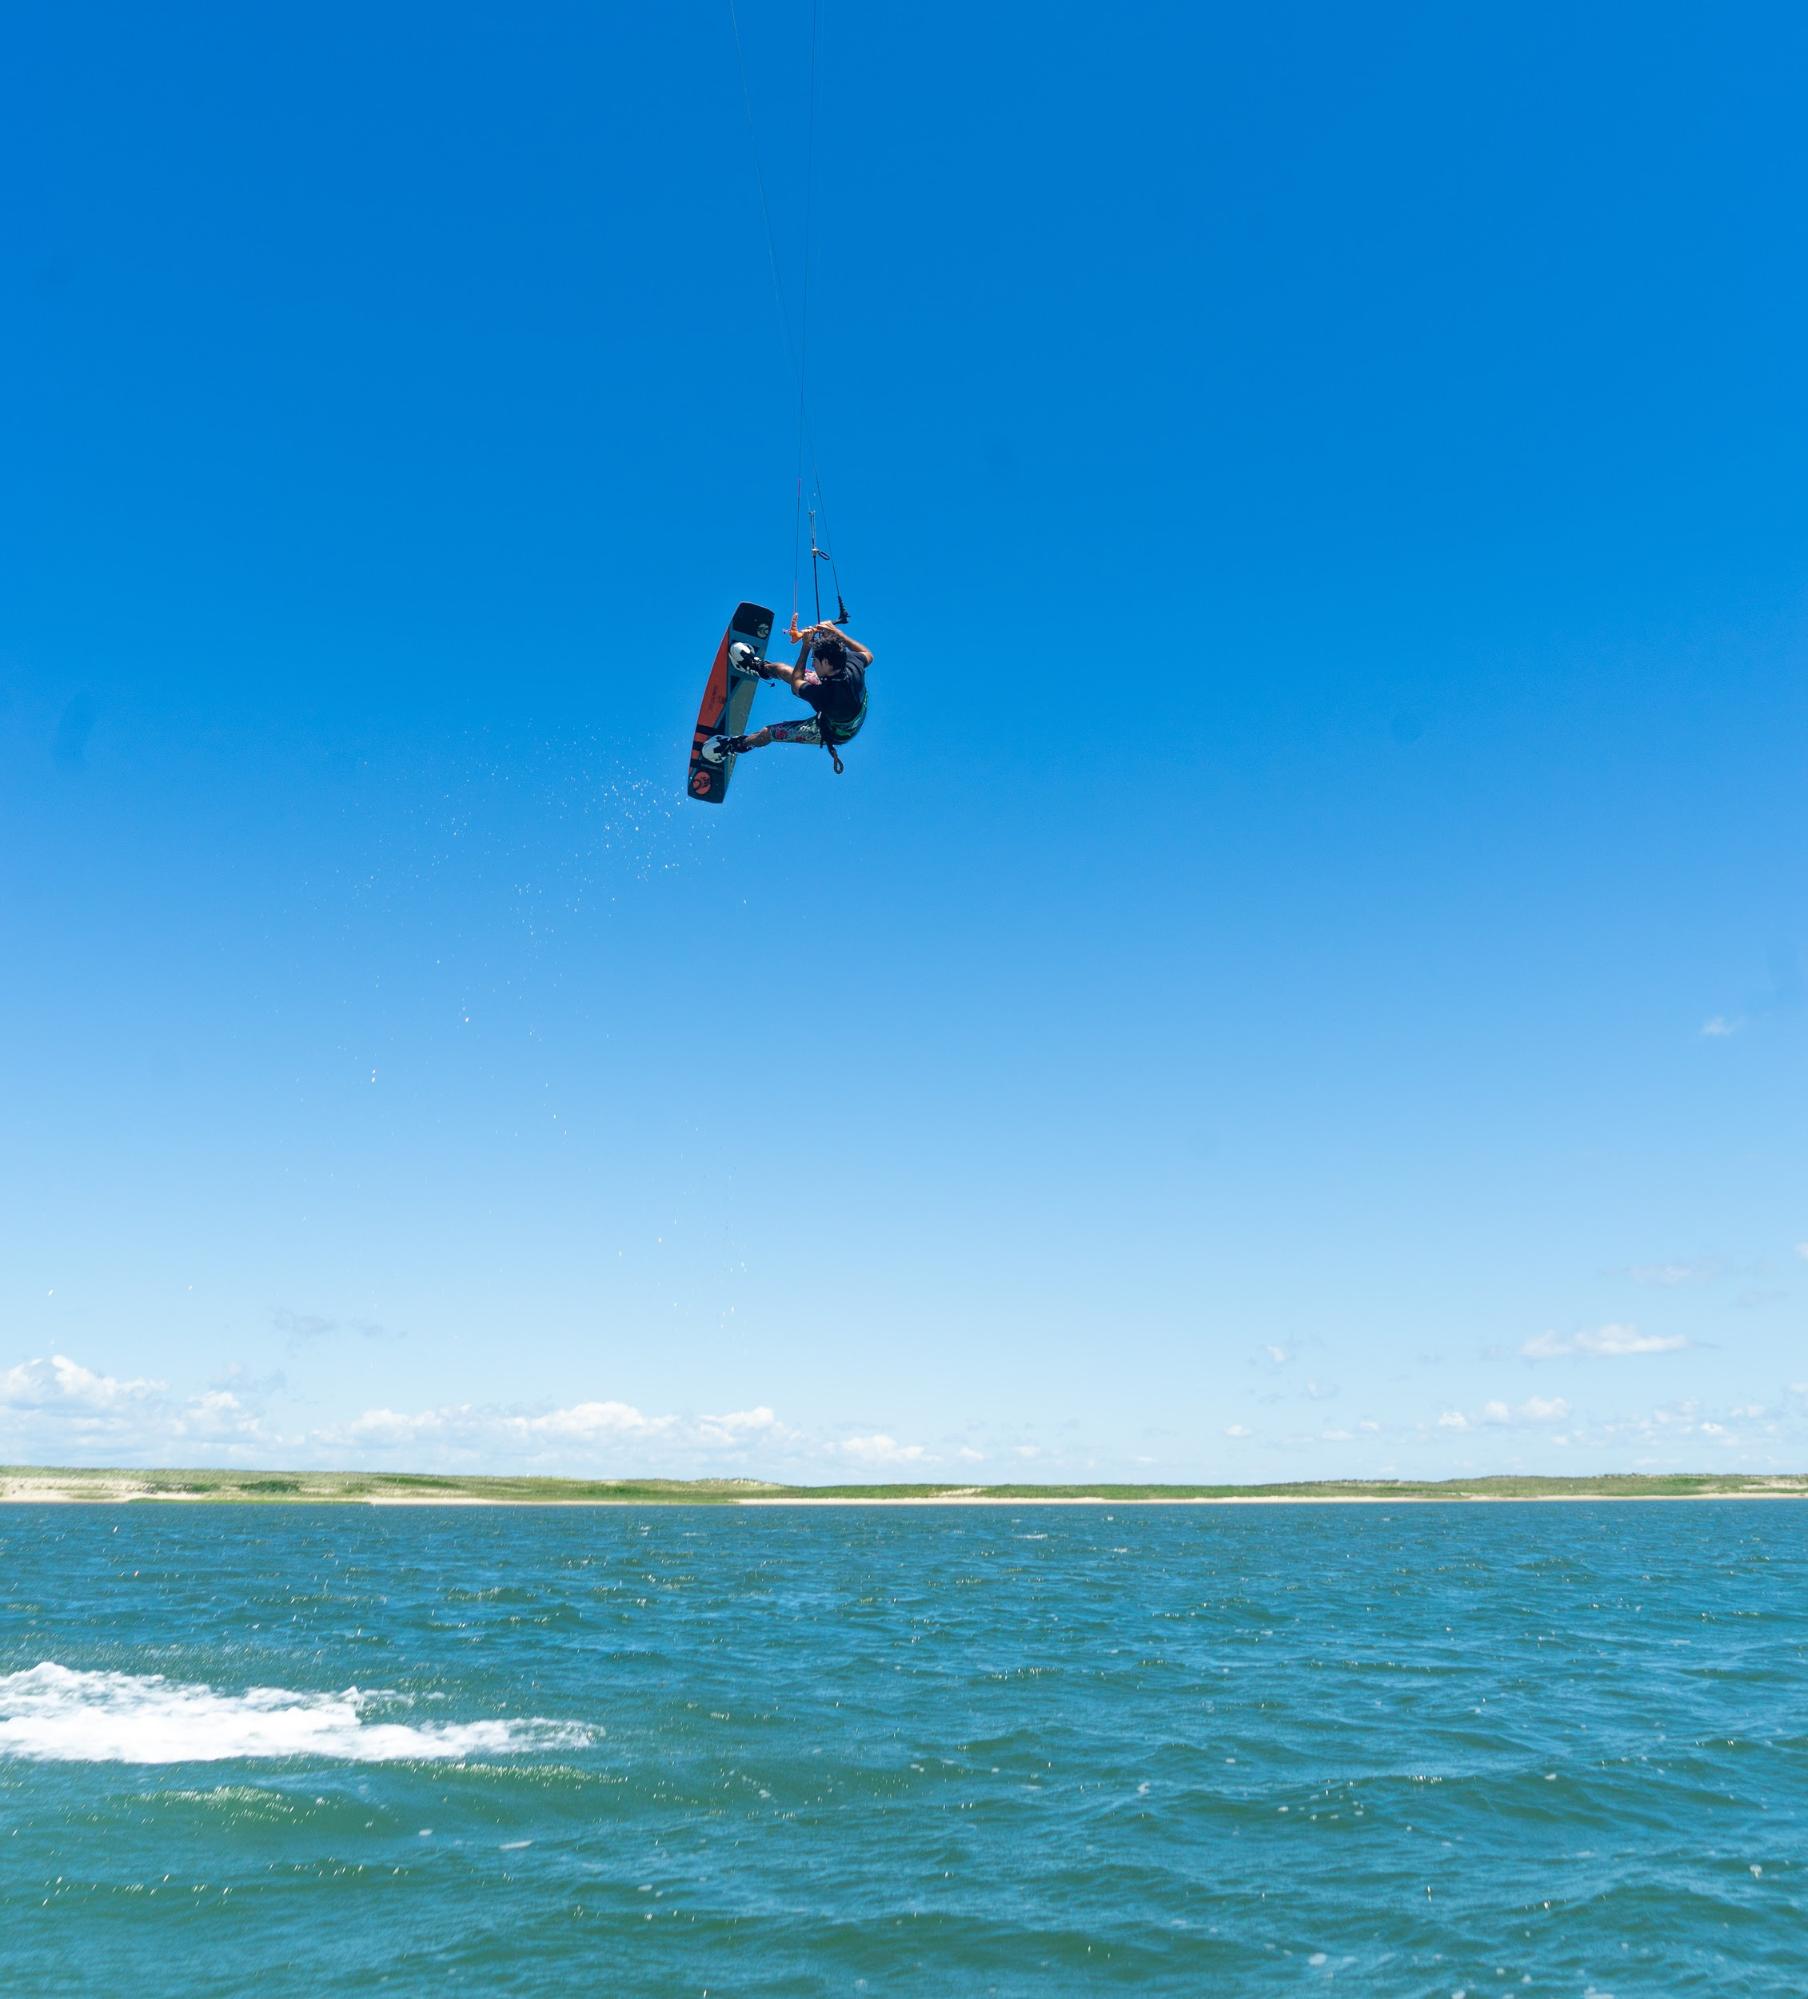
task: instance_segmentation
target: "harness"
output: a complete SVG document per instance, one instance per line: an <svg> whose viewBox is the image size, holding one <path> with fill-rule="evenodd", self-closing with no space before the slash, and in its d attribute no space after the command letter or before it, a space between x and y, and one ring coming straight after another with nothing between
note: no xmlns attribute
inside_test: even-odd
<svg viewBox="0 0 1808 1999"><path fill-rule="evenodd" d="M839 753L839 745L851 741L863 723L866 713L867 701L863 690L860 709L850 724L832 722L828 717L818 714L818 726L823 746L829 753L835 775L844 774L844 766Z"/></svg>
<svg viewBox="0 0 1808 1999"><path fill-rule="evenodd" d="M817 708L816 716L821 742L831 759L834 772L838 776L844 773L844 765L839 752L839 746L849 741L857 734L865 719L868 696L862 677L860 706L850 722L836 722Z"/></svg>

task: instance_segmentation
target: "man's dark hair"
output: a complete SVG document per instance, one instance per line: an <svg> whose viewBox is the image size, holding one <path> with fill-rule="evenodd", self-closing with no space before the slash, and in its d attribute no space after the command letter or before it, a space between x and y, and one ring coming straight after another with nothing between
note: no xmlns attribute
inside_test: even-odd
<svg viewBox="0 0 1808 1999"><path fill-rule="evenodd" d="M812 652L814 659L824 662L832 671L845 668L851 657L844 639L839 633L820 633L812 641Z"/></svg>

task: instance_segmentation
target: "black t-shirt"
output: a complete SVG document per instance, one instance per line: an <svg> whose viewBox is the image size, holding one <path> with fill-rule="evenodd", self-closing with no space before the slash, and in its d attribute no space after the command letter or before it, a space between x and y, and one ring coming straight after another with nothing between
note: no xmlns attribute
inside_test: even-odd
<svg viewBox="0 0 1808 1999"><path fill-rule="evenodd" d="M838 724L852 723L861 715L865 700L864 663L850 655L845 664L833 668L811 661L820 678L818 685L804 684L794 690L825 720Z"/></svg>

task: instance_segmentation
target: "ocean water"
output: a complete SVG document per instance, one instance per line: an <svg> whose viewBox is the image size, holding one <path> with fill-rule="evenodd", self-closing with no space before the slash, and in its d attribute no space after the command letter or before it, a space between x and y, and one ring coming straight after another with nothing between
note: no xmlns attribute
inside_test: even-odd
<svg viewBox="0 0 1808 1999"><path fill-rule="evenodd" d="M1790 1995L1808 1993L1808 1508L1783 1502L1279 1508L522 1509L129 1506L0 1509L0 1992L23 1995L490 1993L649 1995L1318 1994Z"/></svg>

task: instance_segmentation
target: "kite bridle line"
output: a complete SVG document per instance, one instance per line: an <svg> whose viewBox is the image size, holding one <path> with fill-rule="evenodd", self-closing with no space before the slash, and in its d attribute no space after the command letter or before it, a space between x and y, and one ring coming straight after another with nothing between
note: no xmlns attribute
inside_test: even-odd
<svg viewBox="0 0 1808 1999"><path fill-rule="evenodd" d="M819 564L828 562L835 591L837 610L831 622L841 627L847 625L849 614L841 591L833 553L817 544L816 523L818 511L822 512L825 534L827 530L827 516L819 485L815 505L809 509L813 591L816 623L823 623L822 613Z"/></svg>

